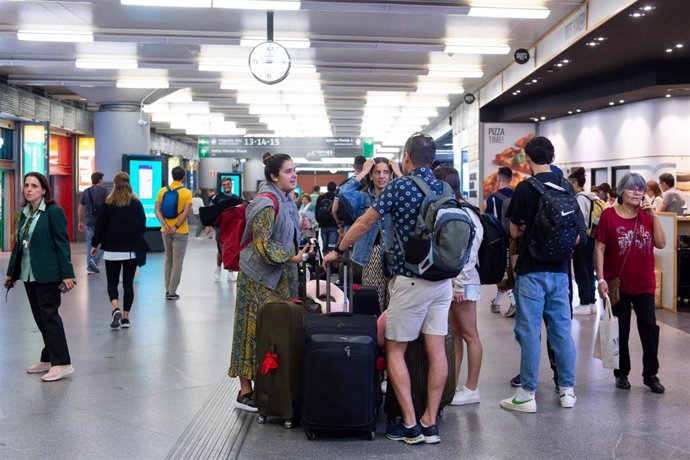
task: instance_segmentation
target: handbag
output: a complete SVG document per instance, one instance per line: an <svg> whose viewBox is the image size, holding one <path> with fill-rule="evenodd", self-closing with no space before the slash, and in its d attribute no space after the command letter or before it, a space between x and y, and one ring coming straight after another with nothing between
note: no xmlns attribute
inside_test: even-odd
<svg viewBox="0 0 690 460"><path fill-rule="evenodd" d="M15 255L14 263L11 275L10 274L12 284L16 282L20 278L21 274L21 269L23 253L23 245L19 238L17 238L13 252Z"/></svg>
<svg viewBox="0 0 690 460"><path fill-rule="evenodd" d="M638 218L636 218L633 233L633 240L630 247L629 251L627 252L619 272L619 275L608 282L607 283L609 290L608 297L612 305L617 305L620 300L620 289L621 281L620 277L624 268L625 264L634 244L635 240Z"/></svg>
<svg viewBox="0 0 690 460"><path fill-rule="evenodd" d="M143 267L146 263L147 256L147 252L145 251L136 251L135 253L136 263L138 267Z"/></svg>
<svg viewBox="0 0 690 460"><path fill-rule="evenodd" d="M610 297L606 296L603 300L604 304L604 310L600 320L595 339L593 358L601 360L604 368L615 369L619 369L619 329L618 318L613 316Z"/></svg>

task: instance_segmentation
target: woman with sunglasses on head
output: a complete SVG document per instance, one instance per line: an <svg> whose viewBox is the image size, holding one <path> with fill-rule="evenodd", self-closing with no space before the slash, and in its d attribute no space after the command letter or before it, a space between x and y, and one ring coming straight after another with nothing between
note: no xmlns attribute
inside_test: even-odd
<svg viewBox="0 0 690 460"><path fill-rule="evenodd" d="M609 294L609 283L616 278L620 279L620 300L612 306L614 315L618 317L619 325L620 360L619 369L614 370L617 388L627 390L631 388L628 376L631 369L628 343L632 310L636 312L637 324L643 350L643 382L655 393L662 393L666 390L657 377L659 364L658 359L659 328L656 323L654 298L655 288L654 259L654 248L663 249L666 244L666 237L655 211L646 197L647 186L643 177L635 173L625 175L618 184L618 194L617 204L603 211L597 228L595 254L598 291L602 299Z"/></svg>
<svg viewBox="0 0 690 460"><path fill-rule="evenodd" d="M383 255L388 239L392 237L389 216L384 216L377 225L372 227L369 231L354 244L351 254L351 258L354 262L363 267L362 276L362 283L366 285L375 286L378 292L380 311L386 310L388 303L388 285L389 279L384 272L383 263ZM371 205L393 178L403 176L396 162L382 157L376 157L365 162L361 171L354 179L342 185L339 192L341 197L352 191L357 191L363 203L363 211Z"/></svg>
<svg viewBox="0 0 690 460"><path fill-rule="evenodd" d="M24 207L22 211L18 227L17 241L11 255L4 285L9 289L18 279L23 281L34 318L43 338L44 345L39 362L27 368L27 373L34 374L47 373L40 378L46 382L59 380L74 372L67 344L63 323L58 311L61 304L61 292L65 293L73 288L76 283L73 267L71 261L70 247L65 212L52 200L49 182L45 176L37 172L30 172L24 177L23 186Z"/></svg>

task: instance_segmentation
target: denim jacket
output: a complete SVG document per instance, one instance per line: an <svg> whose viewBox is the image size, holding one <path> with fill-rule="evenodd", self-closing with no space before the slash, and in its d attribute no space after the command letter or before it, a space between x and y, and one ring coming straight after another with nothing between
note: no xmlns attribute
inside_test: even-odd
<svg viewBox="0 0 690 460"><path fill-rule="evenodd" d="M351 259L356 263L362 266L366 265L370 260L372 249L378 233L383 230L385 240L381 239L379 256L382 258L387 244L392 244L392 238L391 215L384 215L374 226L355 243L351 252ZM358 191L363 195L367 208L371 207L372 202L376 199L373 187L366 191L359 190L362 183L353 177L340 187L340 192L353 190Z"/></svg>

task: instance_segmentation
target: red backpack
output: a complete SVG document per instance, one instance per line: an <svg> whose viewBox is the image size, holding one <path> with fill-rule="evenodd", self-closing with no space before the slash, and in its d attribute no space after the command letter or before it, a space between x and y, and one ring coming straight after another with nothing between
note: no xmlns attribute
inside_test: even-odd
<svg viewBox="0 0 690 460"><path fill-rule="evenodd" d="M252 242L253 238L250 236L244 244L241 244L246 225L246 213L247 205L241 204L222 211L216 222L218 229L218 239L220 243L222 258L225 269L232 271L239 271L239 266L240 252ZM278 200L270 193L260 193L255 197L264 196L270 198L274 205L275 215L277 215L279 208Z"/></svg>

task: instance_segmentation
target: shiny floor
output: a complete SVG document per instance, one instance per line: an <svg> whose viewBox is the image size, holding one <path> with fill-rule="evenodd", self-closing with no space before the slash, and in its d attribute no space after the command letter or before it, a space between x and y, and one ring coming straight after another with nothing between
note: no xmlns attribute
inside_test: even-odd
<svg viewBox="0 0 690 460"><path fill-rule="evenodd" d="M279 421L271 419L264 425L255 424L255 417L231 409L238 383L225 378L232 334L234 283L213 281L215 246L213 240L190 238L177 302L163 300L162 254L151 254L135 285L136 291L130 330L111 330L104 274L86 277L83 244L74 244L73 257L79 283L75 290L63 297L61 312L76 373L61 382L42 383L39 376L26 374L23 368L37 361L42 344L21 285L9 292L8 301L0 305L0 458L109 459L210 458L280 459L297 458L438 458L690 458L690 365L687 358L690 347L687 319L658 315L674 327L661 323L660 375L668 391L663 395L654 395L642 384L640 343L633 331L631 339L633 366L630 391L615 390L611 373L591 358L596 323L594 315L573 320L573 335L578 348L577 387L578 402L574 409L560 409L544 352L542 359L537 414L512 413L499 408L499 400L513 394L507 381L518 372L519 351L512 334L513 321L488 311L491 289L486 287L478 311L479 329L485 351L480 382L481 404L447 408L440 426L443 443L433 446L409 446L385 439L383 422L375 442L331 436L309 442L300 428L285 430ZM4 271L8 256L4 253L0 258Z"/></svg>

